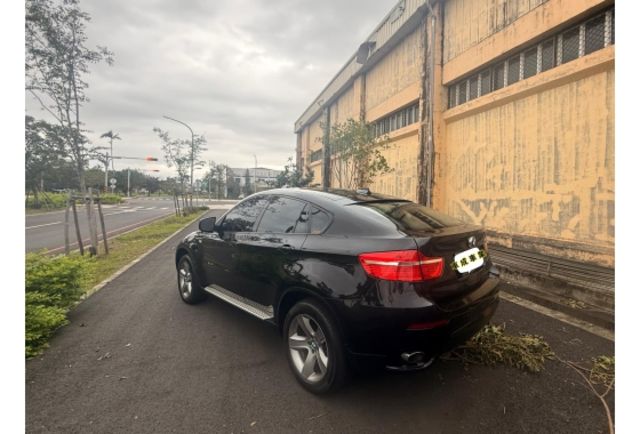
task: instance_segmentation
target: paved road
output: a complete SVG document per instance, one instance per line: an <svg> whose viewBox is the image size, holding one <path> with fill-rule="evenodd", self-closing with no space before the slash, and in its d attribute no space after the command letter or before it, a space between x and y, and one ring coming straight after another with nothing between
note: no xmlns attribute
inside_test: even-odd
<svg viewBox="0 0 640 434"><path fill-rule="evenodd" d="M172 258L175 242L168 242L73 310L70 325L60 330L43 356L26 362L26 432L242 433L262 432L285 433L355 433L376 432L465 433L560 432L589 433L606 432L606 420L600 404L570 369L552 361L540 375L527 374L512 368L464 367L457 363L439 361L426 371L404 374L382 372L356 377L346 389L330 397L317 397L302 390L289 371L276 329L214 298L194 307L181 302L177 293ZM569 360L582 361L599 354L614 354L612 342L503 300L494 321L505 322L512 333L523 331L543 335L558 354ZM613 410L613 393L609 401Z"/></svg>
<svg viewBox="0 0 640 434"><path fill-rule="evenodd" d="M147 223L163 216L174 214L173 200L169 198L135 198L118 205L104 205L103 210L106 231L109 237ZM64 252L64 227L65 211L58 211L43 214L27 215L25 221L25 244L27 252L36 250L45 249L55 252ZM78 214L83 245L89 244L89 235L85 207L78 207ZM227 208L235 201L199 201L198 204L211 205L220 208ZM76 236L72 217L70 213L71 222L69 232L72 248L77 248ZM103 239L99 222L97 219L99 239Z"/></svg>

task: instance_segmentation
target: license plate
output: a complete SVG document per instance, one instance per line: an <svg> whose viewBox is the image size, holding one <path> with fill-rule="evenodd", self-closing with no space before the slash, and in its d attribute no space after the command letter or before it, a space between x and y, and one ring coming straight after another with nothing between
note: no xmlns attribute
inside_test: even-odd
<svg viewBox="0 0 640 434"><path fill-rule="evenodd" d="M456 270L461 273L468 273L480 267L484 264L484 258L486 255L486 253L478 248L479 247L475 247L459 253L454 256L454 260L451 266Z"/></svg>

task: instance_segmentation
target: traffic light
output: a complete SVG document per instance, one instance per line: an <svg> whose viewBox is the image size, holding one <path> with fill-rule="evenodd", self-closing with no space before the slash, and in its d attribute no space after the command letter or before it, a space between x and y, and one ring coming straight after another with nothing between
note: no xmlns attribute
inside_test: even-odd
<svg viewBox="0 0 640 434"><path fill-rule="evenodd" d="M148 161L158 161L158 158L147 156L149 157L145 157L145 160Z"/></svg>

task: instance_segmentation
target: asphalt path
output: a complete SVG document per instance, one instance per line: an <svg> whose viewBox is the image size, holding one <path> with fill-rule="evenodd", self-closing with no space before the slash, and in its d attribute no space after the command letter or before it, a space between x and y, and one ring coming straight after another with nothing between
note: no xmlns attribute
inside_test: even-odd
<svg viewBox="0 0 640 434"><path fill-rule="evenodd" d="M606 419L600 403L571 369L557 362L549 362L541 374L528 374L513 368L472 366L466 369L459 362L437 361L427 370L411 373L379 372L356 376L345 389L326 397L313 396L300 387L289 370L280 336L273 327L213 297L194 307L181 302L177 291L173 255L178 236L140 261L70 312L71 323L57 332L44 355L26 362L26 432L43 433L131 432L142 433L244 433L259 432L282 433L363 433L367 432L474 433L552 432L587 433L607 432ZM556 353L567 360L582 362L601 354L613 355L614 343L572 326L503 300L493 321L505 324L511 333L526 332L544 336ZM609 405L613 408L613 393L609 394ZM183 234L195 228L194 223Z"/></svg>
<svg viewBox="0 0 640 434"><path fill-rule="evenodd" d="M134 198L125 201L122 205L102 205L107 238L128 231L157 219L175 213L172 198ZM42 214L26 215L25 222L25 246L27 252L46 249L53 253L64 252L64 233L65 211L56 211ZM77 208L82 241L85 246L90 243L89 227L87 223L86 208L80 204ZM69 235L72 250L78 247L72 213L70 211L69 216L70 220ZM219 207L229 207L234 201L205 201L199 200L197 204L212 205ZM103 239L99 220L96 214L96 221L98 228L99 240Z"/></svg>

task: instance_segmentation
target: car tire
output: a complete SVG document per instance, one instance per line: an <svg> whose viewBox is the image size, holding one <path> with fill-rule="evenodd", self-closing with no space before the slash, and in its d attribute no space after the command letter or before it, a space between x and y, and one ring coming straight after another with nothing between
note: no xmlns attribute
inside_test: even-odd
<svg viewBox="0 0 640 434"><path fill-rule="evenodd" d="M294 305L286 315L283 327L284 346L289 364L297 380L304 388L313 393L320 394L336 391L345 384L348 372L341 334L333 317L322 304L311 298L307 298Z"/></svg>
<svg viewBox="0 0 640 434"><path fill-rule="evenodd" d="M178 289L181 299L188 304L197 304L206 298L206 294L202 288L191 259L186 253L178 262L177 269Z"/></svg>

